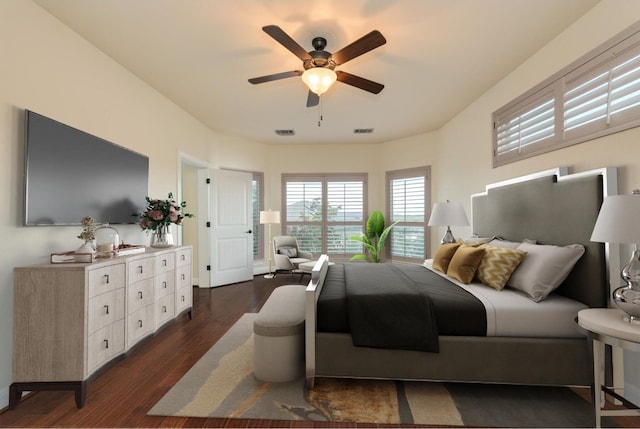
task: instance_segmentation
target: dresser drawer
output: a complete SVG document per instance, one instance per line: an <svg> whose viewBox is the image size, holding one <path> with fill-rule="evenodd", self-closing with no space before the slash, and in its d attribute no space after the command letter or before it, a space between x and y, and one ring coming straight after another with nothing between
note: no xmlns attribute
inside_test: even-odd
<svg viewBox="0 0 640 429"><path fill-rule="evenodd" d="M109 291L124 287L125 281L125 265L123 263L90 270L88 274L88 282L89 298L96 296Z"/></svg>
<svg viewBox="0 0 640 429"><path fill-rule="evenodd" d="M123 353L125 349L125 333L124 318L99 330L88 337L87 349L88 369L87 375L91 374L101 366L106 363L111 359Z"/></svg>
<svg viewBox="0 0 640 429"><path fill-rule="evenodd" d="M192 258L191 253L192 253L190 248L185 248L187 249L182 249L176 252L176 266L192 265L191 264L191 260Z"/></svg>
<svg viewBox="0 0 640 429"><path fill-rule="evenodd" d="M139 309L128 316L127 321L127 344L129 348L141 339L154 331L155 327L154 310L154 305L149 305Z"/></svg>
<svg viewBox="0 0 640 429"><path fill-rule="evenodd" d="M173 271L175 267L175 253L167 253L156 256L156 267L157 273L163 273Z"/></svg>
<svg viewBox="0 0 640 429"><path fill-rule="evenodd" d="M127 303L127 313L130 314L145 306L152 304L154 301L154 278L148 278L129 285L127 295L128 298Z"/></svg>
<svg viewBox="0 0 640 429"><path fill-rule="evenodd" d="M175 316L175 298L173 294L172 295L168 295L162 298L156 302L156 318L157 326L159 326L171 319Z"/></svg>
<svg viewBox="0 0 640 429"><path fill-rule="evenodd" d="M155 257L149 257L134 260L127 263L128 281L128 285L138 281L148 278L152 278L155 274L154 270L155 262Z"/></svg>
<svg viewBox="0 0 640 429"><path fill-rule="evenodd" d="M192 297L193 289L191 285L187 287L183 287L178 289L176 297L176 314L177 314L188 308L192 307Z"/></svg>
<svg viewBox="0 0 640 429"><path fill-rule="evenodd" d="M190 264L186 266L181 266L176 269L176 273L177 283L176 288L179 289L183 287L191 287L192 285L191 276L191 272L192 268Z"/></svg>
<svg viewBox="0 0 640 429"><path fill-rule="evenodd" d="M170 294L174 294L175 288L175 280L174 271L159 274L156 278L156 287L155 291L156 295L156 300L162 297Z"/></svg>
<svg viewBox="0 0 640 429"><path fill-rule="evenodd" d="M88 307L88 331L89 335L119 320L124 318L125 300L125 292L124 287L116 290L99 295L89 300Z"/></svg>

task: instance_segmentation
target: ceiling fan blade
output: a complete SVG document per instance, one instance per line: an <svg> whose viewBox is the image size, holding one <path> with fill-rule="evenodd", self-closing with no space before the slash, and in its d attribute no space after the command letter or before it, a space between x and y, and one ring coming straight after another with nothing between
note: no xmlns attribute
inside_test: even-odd
<svg viewBox="0 0 640 429"><path fill-rule="evenodd" d="M310 54L286 33L279 27L275 25L270 25L262 27L264 32L265 32L282 45L303 61L307 60L311 58Z"/></svg>
<svg viewBox="0 0 640 429"><path fill-rule="evenodd" d="M308 93L307 102L306 107L312 107L318 105L320 97L315 93L309 90Z"/></svg>
<svg viewBox="0 0 640 429"><path fill-rule="evenodd" d="M386 39L378 30L374 30L338 51L332 54L332 60L338 65L342 64L354 58L372 50L386 43Z"/></svg>
<svg viewBox="0 0 640 429"><path fill-rule="evenodd" d="M337 80L341 82L375 94L380 93L384 89L384 85L349 73L341 71L336 71L337 76Z"/></svg>
<svg viewBox="0 0 640 429"><path fill-rule="evenodd" d="M295 70L293 71L283 72L264 76L248 79L249 82L253 84L258 84L277 80L291 77L300 76L303 72L299 70Z"/></svg>

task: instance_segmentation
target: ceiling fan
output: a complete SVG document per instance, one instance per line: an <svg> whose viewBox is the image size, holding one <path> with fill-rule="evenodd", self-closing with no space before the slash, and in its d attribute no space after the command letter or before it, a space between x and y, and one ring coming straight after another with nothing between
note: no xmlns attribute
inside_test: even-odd
<svg viewBox="0 0 640 429"><path fill-rule="evenodd" d="M375 94L382 91L385 85L340 70L334 71L335 67L343 64L386 43L384 36L378 31L374 30L338 51L332 54L324 50L327 44L326 38L316 36L312 41L313 51L308 52L279 27L275 25L261 27L265 32L303 61L304 70L294 70L248 79L251 84L258 84L291 77L302 76L302 79L309 88L307 103L307 107L316 106L319 102L320 95L326 91L336 80L341 82Z"/></svg>

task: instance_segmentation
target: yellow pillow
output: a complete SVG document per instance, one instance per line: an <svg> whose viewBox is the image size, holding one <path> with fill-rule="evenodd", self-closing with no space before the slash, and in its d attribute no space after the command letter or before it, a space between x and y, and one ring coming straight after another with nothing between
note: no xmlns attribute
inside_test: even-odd
<svg viewBox="0 0 640 429"><path fill-rule="evenodd" d="M457 249L448 266L447 275L456 279L465 284L469 284L473 280L478 266L486 250L481 246L478 247L465 245L463 244Z"/></svg>
<svg viewBox="0 0 640 429"><path fill-rule="evenodd" d="M432 265L434 269L438 270L444 273L447 273L448 267L451 260L456 251L461 244L462 243L446 243L441 245L434 256Z"/></svg>
<svg viewBox="0 0 640 429"><path fill-rule="evenodd" d="M502 290L505 286L511 275L521 262L525 256L527 252L519 249L499 247L487 244L480 246L486 250L480 262L476 274L477 279L484 284L498 290Z"/></svg>

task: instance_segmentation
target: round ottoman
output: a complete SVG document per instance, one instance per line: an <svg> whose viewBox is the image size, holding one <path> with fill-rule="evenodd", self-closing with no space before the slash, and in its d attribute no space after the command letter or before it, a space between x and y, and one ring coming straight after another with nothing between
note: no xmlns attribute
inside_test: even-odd
<svg viewBox="0 0 640 429"><path fill-rule="evenodd" d="M304 375L305 289L305 285L285 285L277 288L273 291L259 312L254 321L254 374L257 379L270 382L281 382L292 381Z"/></svg>

